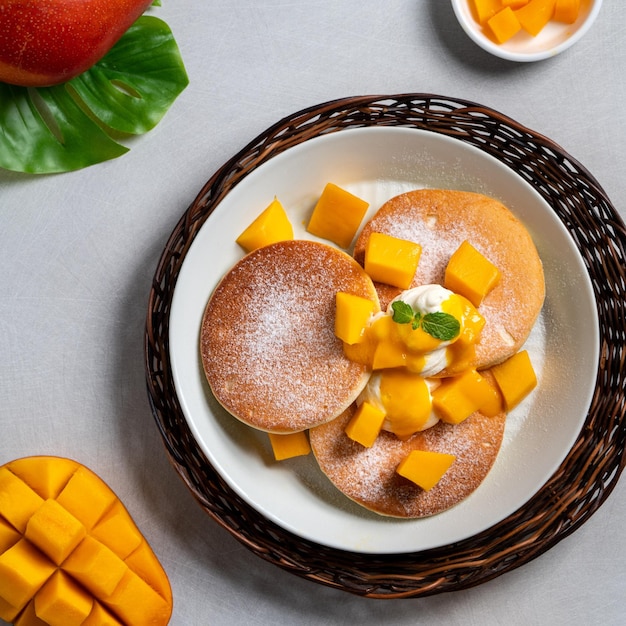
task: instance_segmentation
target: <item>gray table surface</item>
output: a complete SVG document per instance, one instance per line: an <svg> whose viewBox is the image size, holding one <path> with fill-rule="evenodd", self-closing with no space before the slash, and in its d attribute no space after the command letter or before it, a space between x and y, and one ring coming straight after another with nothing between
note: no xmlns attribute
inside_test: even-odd
<svg viewBox="0 0 626 626"><path fill-rule="evenodd" d="M424 92L476 101L500 111L558 143L594 174L622 216L626 217L624 82L626 3L607 0L592 30L573 49L548 61L519 65L491 57L475 46L458 27L448 0L311 0L307 1L165 0L156 13L172 26L186 63L191 83L156 129L130 143L131 151L121 158L71 174L37 177L0 173L0 464L32 453L71 456L99 473L121 497L167 569L175 597L173 626L297 624L461 624L618 625L626 620L626 483L622 480L600 510L579 530L533 562L476 588L415 600L376 601L360 598L297 578L255 556L203 513L169 464L149 409L144 380L142 343L148 293L159 256L174 225L211 174L246 143L277 120L307 106L343 96Z"/></svg>

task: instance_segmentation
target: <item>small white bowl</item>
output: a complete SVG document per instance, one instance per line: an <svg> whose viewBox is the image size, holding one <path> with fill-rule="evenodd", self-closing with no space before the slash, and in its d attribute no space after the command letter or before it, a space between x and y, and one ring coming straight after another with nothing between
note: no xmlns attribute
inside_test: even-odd
<svg viewBox="0 0 626 626"><path fill-rule="evenodd" d="M534 37L522 31L503 44L497 44L486 34L480 24L476 21L471 4L471 0L452 0L452 6L455 14L464 31L475 43L488 52L503 59L521 62L528 62L541 60L555 56L573 45L590 29L598 14L602 4L602 0L581 0L580 13L577 20L574 24L563 24L552 21L548 23L540 33Z"/></svg>

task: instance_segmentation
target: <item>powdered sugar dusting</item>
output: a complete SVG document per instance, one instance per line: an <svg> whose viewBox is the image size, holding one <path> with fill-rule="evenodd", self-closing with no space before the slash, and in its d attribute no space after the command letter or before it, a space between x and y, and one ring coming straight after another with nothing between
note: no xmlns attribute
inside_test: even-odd
<svg viewBox="0 0 626 626"><path fill-rule="evenodd" d="M435 283L443 284L445 271L449 259L464 240L468 241L501 271L501 280L479 307L479 311L487 321L477 348L478 366L490 365L513 354L526 339L543 301L544 291L543 271L534 244L524 226L499 202L478 194L431 189L413 191L394 198L380 208L363 230L355 245L355 258L363 264L365 245L371 231L380 232L421 244L422 250L413 286ZM381 305L385 308L387 299L396 295L385 286L379 286Z"/></svg>
<svg viewBox="0 0 626 626"><path fill-rule="evenodd" d="M321 469L338 489L354 501L377 513L398 517L423 517L438 513L461 501L477 488L491 468L499 450L503 434L505 418L504 414L489 418L477 413L458 425L440 424L403 442L391 433L382 432L371 448L366 448L348 438L344 430L354 411L348 410L342 417L310 431L311 444ZM397 465L414 449L453 454L457 458L436 486L428 492L396 474Z"/></svg>
<svg viewBox="0 0 626 626"><path fill-rule="evenodd" d="M201 350L208 381L218 401L237 417L257 427L278 432L303 429L336 416L356 397L365 382L365 368L345 358L341 342L334 336L334 312L336 291L347 291L374 298L371 281L350 257L323 244L301 241L272 245L272 250L258 251L244 258L222 281L209 302L203 323Z"/></svg>

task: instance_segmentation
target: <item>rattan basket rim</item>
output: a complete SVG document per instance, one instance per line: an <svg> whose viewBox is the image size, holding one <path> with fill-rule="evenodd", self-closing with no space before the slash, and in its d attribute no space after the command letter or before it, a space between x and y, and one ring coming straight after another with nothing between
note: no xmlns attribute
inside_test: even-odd
<svg viewBox="0 0 626 626"><path fill-rule="evenodd" d="M488 581L537 557L583 525L604 502L618 481L625 464L626 424L624 351L626 344L626 227L597 180L586 168L554 142L490 108L469 101L430 94L411 94L348 97L309 107L278 121L244 147L211 176L171 233L155 272L149 302L145 336L145 363L149 402L171 463L206 513L259 557L308 580L362 596L377 598L417 597L467 588ZM589 273L598 307L601 355L595 392L586 422L572 450L551 479L524 507L484 532L453 545L416 553L385 555L355 554L321 546L296 536L261 516L229 488L204 456L189 430L177 398L168 356L169 311L177 277L191 243L215 207L233 187L263 163L295 145L324 134L369 126L395 126L439 133L469 143L499 159L533 185L548 202L573 237Z"/></svg>

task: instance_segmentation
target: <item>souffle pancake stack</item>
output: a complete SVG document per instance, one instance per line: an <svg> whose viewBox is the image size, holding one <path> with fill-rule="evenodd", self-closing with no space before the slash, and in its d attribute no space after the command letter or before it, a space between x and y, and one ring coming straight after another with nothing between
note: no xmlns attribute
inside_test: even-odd
<svg viewBox="0 0 626 626"><path fill-rule="evenodd" d="M506 415L536 386L537 380L524 344L542 308L545 292L543 270L537 250L524 224L499 201L480 194L450 190L421 189L401 194L387 201L362 225L368 204L330 182L321 194L306 227L311 238L295 240L287 213L276 198L237 239L246 253L222 278L207 302L200 331L200 357L212 395L231 415L250 427L267 432L277 461L312 452L321 470L345 496L377 514L406 518L435 515L462 501L478 487L493 465L503 438Z"/></svg>

